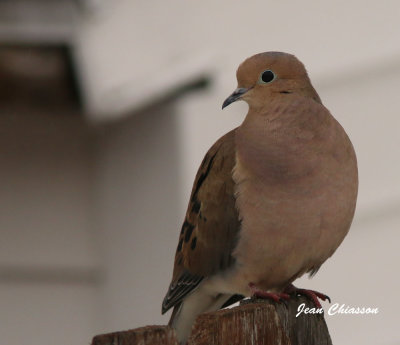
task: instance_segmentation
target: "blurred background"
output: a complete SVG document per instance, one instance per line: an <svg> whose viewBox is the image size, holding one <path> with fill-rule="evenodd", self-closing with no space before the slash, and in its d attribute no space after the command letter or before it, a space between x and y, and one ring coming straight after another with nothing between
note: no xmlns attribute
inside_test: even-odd
<svg viewBox="0 0 400 345"><path fill-rule="evenodd" d="M346 315L326 316L334 344L400 344L398 328L399 312L400 170L400 44L400 3L396 0L380 2L372 1L209 1L47 0L0 0L0 342L10 345L31 344L88 344L94 334L168 322L169 315L160 316L161 303L170 281L177 240L195 174L205 152L218 137L241 123L247 110L246 103L236 103L221 112L222 101L236 88L235 70L246 57L262 51L277 50L293 53L305 63L311 78L324 103L347 130L358 154L360 177L359 201L352 229L340 248L313 279L303 278L297 285L322 291L331 296L333 302L355 307L379 307L379 315Z"/></svg>

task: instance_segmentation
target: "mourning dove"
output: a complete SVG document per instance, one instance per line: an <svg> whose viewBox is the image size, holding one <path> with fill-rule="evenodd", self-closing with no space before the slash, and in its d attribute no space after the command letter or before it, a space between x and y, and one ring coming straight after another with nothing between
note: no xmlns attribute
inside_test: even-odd
<svg viewBox="0 0 400 345"><path fill-rule="evenodd" d="M170 324L176 330L179 342L184 343L198 314L218 309L246 296L261 296L275 299L288 298L288 294L305 293L320 307L317 297L324 299L325 295L309 290L297 289L291 283L305 273L314 274L335 251L349 230L355 210L358 186L357 162L353 147L343 128L323 105L308 76L303 64L293 55L279 52L267 52L252 56L244 61L237 70L238 88L223 102L223 108L239 99L248 102L249 110L242 124L222 137L210 148L202 162L195 179L186 215L179 238L171 283L162 305L162 313L174 307Z"/></svg>

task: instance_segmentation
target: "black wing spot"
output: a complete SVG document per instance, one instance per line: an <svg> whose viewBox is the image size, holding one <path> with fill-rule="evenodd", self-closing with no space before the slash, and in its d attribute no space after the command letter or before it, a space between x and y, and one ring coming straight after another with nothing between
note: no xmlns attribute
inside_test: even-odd
<svg viewBox="0 0 400 345"><path fill-rule="evenodd" d="M203 222L207 222L207 218L203 215L201 211L197 214L199 215L199 219L205 221Z"/></svg>
<svg viewBox="0 0 400 345"><path fill-rule="evenodd" d="M191 212L198 213L200 210L201 204L197 198L192 198L193 206L192 204Z"/></svg>
<svg viewBox="0 0 400 345"><path fill-rule="evenodd" d="M185 220L183 226L185 229L185 235L184 239L186 243L189 242L190 239L193 231L194 229L194 225L190 223Z"/></svg>
<svg viewBox="0 0 400 345"><path fill-rule="evenodd" d="M191 249L194 250L196 246L197 242L197 237L194 237L191 242Z"/></svg>
<svg viewBox="0 0 400 345"><path fill-rule="evenodd" d="M177 247L177 252L180 252L182 250L183 240L184 239L180 239L180 240Z"/></svg>

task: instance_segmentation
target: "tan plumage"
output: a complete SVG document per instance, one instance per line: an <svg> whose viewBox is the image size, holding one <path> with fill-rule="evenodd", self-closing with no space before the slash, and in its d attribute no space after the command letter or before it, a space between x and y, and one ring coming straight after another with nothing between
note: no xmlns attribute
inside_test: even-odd
<svg viewBox="0 0 400 345"><path fill-rule="evenodd" d="M357 192L357 167L355 154L351 143L343 129L322 104L318 95L312 86L303 65L293 55L275 52L256 54L244 61L237 70L238 88L224 103L224 107L241 98L249 104L249 111L242 125L219 139L207 153L196 176L187 212L178 243L172 281L163 303L163 312L174 306L170 324L175 327L181 342L185 340L197 315L202 312L217 309L234 300L253 294L252 285L269 293L280 293L287 290L296 278L307 272L315 273L325 260L331 256L348 232L354 214Z"/></svg>

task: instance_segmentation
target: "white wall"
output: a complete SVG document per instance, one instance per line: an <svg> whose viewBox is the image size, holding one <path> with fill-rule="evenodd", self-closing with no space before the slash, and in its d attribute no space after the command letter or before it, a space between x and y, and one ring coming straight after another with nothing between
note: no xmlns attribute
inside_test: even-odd
<svg viewBox="0 0 400 345"><path fill-rule="evenodd" d="M120 0L104 4L104 9L88 15L82 21L77 37L77 53L82 69L82 80L86 87L86 100L94 118L110 118L148 102L153 98L193 76L216 71L222 74L225 88L235 82L233 72L241 60L255 53L270 50L280 50L294 53L305 62L315 79L325 80L353 74L367 66L384 63L391 59L395 61L400 54L398 42L400 8L397 0L388 0L382 5L370 0L336 1L332 2L307 0L299 2L279 1L270 2L260 0L248 2L236 1L213 1L209 0L193 3L180 0L135 2L127 0Z"/></svg>
<svg viewBox="0 0 400 345"><path fill-rule="evenodd" d="M34 112L31 108L17 107L6 109L2 106L0 121L0 235L0 333L4 344L28 344L37 345L46 343L77 344L91 337L98 329L98 319L94 308L98 303L99 268L94 235L91 231L90 207L91 173L91 152L90 135L84 122L74 113L54 110L50 112Z"/></svg>
<svg viewBox="0 0 400 345"><path fill-rule="evenodd" d="M181 150L179 140L176 111L172 102L163 102L137 113L135 117L97 128L94 202L97 234L102 241L100 245L101 259L104 275L104 283L101 288L101 308L103 321L102 331L109 331L132 328L138 325L160 322L160 298L166 290L169 273L174 254L170 249L170 245L175 242L180 224L179 204L181 191L180 183L181 177L180 164Z"/></svg>

